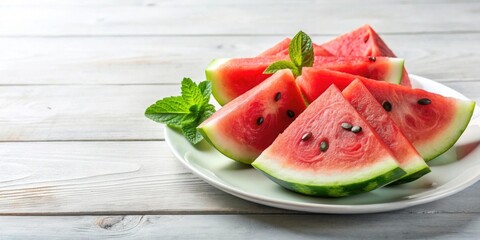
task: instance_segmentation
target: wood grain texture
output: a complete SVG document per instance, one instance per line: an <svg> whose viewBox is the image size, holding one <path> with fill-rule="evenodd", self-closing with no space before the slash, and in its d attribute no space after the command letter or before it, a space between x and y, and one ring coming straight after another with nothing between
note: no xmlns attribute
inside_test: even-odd
<svg viewBox="0 0 480 240"><path fill-rule="evenodd" d="M112 216L41 217L0 217L0 237L11 239L63 239L67 238L82 239L206 239L245 239L247 235L249 239L363 239L477 239L480 229L480 214L411 214L397 213L394 217L390 214L331 216L333 215L286 215L282 216L274 215L217 215L197 216L193 215L179 216L154 216L150 215Z"/></svg>
<svg viewBox="0 0 480 240"><path fill-rule="evenodd" d="M107 214L237 214L292 213L289 211L262 206L232 196L214 188L190 173L172 154L164 141L152 141L150 142L46 142L24 143L0 143L0 168L7 173L0 175L0 215L12 215ZM480 214L480 205L477 201L480 197L480 183L475 185L451 197L423 205L417 206L392 213L392 217L398 213L407 214Z"/></svg>
<svg viewBox="0 0 480 240"><path fill-rule="evenodd" d="M374 25L381 32L386 33L463 32L480 31L478 15L480 5L479 1L444 1L432 3L434 1L373 1L369 3L353 1L336 1L335 4L329 1L307 1L300 5L293 5L288 1L251 1L239 3L238 1L165 1L123 1L117 4L110 1L90 1L80 4L55 4L61 1L35 1L34 5L3 1L0 10L0 36L30 36L35 35L48 36L71 35L233 35L256 34L291 35L301 29L311 34L338 34L367 23Z"/></svg>
<svg viewBox="0 0 480 240"><path fill-rule="evenodd" d="M93 38L89 37L57 38L0 38L0 85L39 84L171 84L178 84L183 77L191 77L199 81L205 78L204 70L212 59L227 57L253 57L288 35L278 37L252 36L218 37L124 37L120 38L110 37ZM480 33L474 34L449 34L441 35L435 34L413 35L383 35L384 39L396 53L397 55L406 59L406 66L409 72L439 81L458 80L477 80L480 75L480 70L476 65L480 60ZM312 39L319 43L329 40L334 36L317 36Z"/></svg>
<svg viewBox="0 0 480 240"><path fill-rule="evenodd" d="M157 100L167 96L179 94L180 85L96 85L74 86L53 86L0 86L0 122L2 126L0 130L0 141L61 141L84 140L160 140L164 139L163 126L144 117L144 110ZM444 83L478 102L480 98L478 91L480 87L480 81L453 81Z"/></svg>

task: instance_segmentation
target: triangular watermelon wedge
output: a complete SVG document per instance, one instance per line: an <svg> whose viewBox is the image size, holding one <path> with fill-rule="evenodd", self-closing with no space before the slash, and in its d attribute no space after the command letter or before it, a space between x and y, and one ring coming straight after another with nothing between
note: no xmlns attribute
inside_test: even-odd
<svg viewBox="0 0 480 240"><path fill-rule="evenodd" d="M262 83L224 106L201 124L198 129L203 136L217 149L222 153L234 160L244 163L249 164L266 148L271 144L274 140L296 117L302 113L306 106L300 91L295 82L295 79L290 70L283 70L276 73Z"/></svg>
<svg viewBox="0 0 480 240"><path fill-rule="evenodd" d="M270 76L269 74L263 74L264 70L273 62L284 59L288 59L288 56L280 56L276 56L249 58L219 59L212 61L206 70L206 74L207 80L210 80L212 84L212 94L219 103L223 105L234 99L252 88L256 86ZM375 58L365 57L326 57L316 56L313 64L315 68L323 68L362 76L378 80L386 81L394 83L398 83L401 78L401 72L403 68L403 59L379 57Z"/></svg>
<svg viewBox="0 0 480 240"><path fill-rule="evenodd" d="M261 171L273 181L290 190L308 195L335 197L341 197L370 191L383 186L398 179L405 174L391 153L379 137L349 103L335 86L331 86L298 117L252 164L256 168ZM351 124L353 128L343 127L346 123Z"/></svg>
<svg viewBox="0 0 480 240"><path fill-rule="evenodd" d="M407 173L399 180L395 182L396 184L409 182L417 179L431 171L423 159L408 140L400 129L390 118L384 108L390 109L388 104L382 107L362 83L359 79L354 81L346 88L342 92L343 95L350 103L367 121L370 125L378 134L391 151L399 163L401 168Z"/></svg>
<svg viewBox="0 0 480 240"><path fill-rule="evenodd" d="M428 161L438 156L448 150L459 138L467 126L473 113L475 102L446 97L420 89L412 89L412 88L380 81L374 81L363 78L359 78L365 86L381 105L386 101L393 106L388 114L420 154L424 160ZM334 77L323 80L324 73L315 69L304 68L302 76L297 79L302 89L314 88L327 89L331 84L344 88L349 85L352 81L351 77ZM311 95L305 95L309 101L316 98L319 91L310 91Z"/></svg>
<svg viewBox="0 0 480 240"><path fill-rule="evenodd" d="M332 40L321 45L320 46L335 56L372 56L397 57L370 25L365 25L352 31L341 35ZM402 78L401 85L411 86L410 80L405 69L404 68Z"/></svg>

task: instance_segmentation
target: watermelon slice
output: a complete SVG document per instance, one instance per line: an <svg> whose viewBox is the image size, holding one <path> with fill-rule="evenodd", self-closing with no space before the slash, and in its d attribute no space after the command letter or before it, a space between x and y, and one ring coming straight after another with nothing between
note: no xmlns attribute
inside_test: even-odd
<svg viewBox="0 0 480 240"><path fill-rule="evenodd" d="M302 75L297 78L297 84L300 88L307 102L313 102L317 98L331 85L335 83L336 87L341 90L345 89L348 85L356 79L366 80L370 80L375 81L372 79L366 78L356 75L339 72L326 69L312 68L303 68Z"/></svg>
<svg viewBox="0 0 480 240"><path fill-rule="evenodd" d="M446 97L419 89L412 89L408 87L377 81L366 80L363 78L359 78L365 86L381 105L387 100L392 106L392 110L388 114L420 154L424 160L428 161L436 157L449 149L456 142L467 126L473 113L475 102ZM351 78L344 77L334 78L329 78L329 81L318 80L325 75L324 73L313 69L304 68L302 75L298 80L302 89L314 88L327 89L332 83L340 88L344 88L352 82ZM312 93L304 97L309 100L316 99L319 91L303 92L307 94Z"/></svg>
<svg viewBox="0 0 480 240"><path fill-rule="evenodd" d="M230 102L201 124L198 129L205 138L217 149L225 155L237 161L249 164L265 149L271 144L274 140L306 107L305 103L299 89L296 85L294 77L290 70L283 70L273 74L270 78L241 96Z"/></svg>
<svg viewBox="0 0 480 240"><path fill-rule="evenodd" d="M378 56L391 57L395 58L396 56L392 51L370 25L365 25L348 33L341 35L334 39L328 42L321 45L325 50L329 52L335 56ZM407 73L404 68L403 72L401 84L407 86L411 86L411 84Z"/></svg>
<svg viewBox="0 0 480 240"><path fill-rule="evenodd" d="M392 152L402 168L407 174L394 183L406 183L417 179L431 171L428 166L402 132L390 118L385 110L376 100L361 82L360 80L356 80L341 92L343 95L350 103L367 121L370 125L379 135ZM385 108L389 109L390 105L385 105Z"/></svg>
<svg viewBox="0 0 480 240"><path fill-rule="evenodd" d="M220 104L223 105L234 99L260 83L270 76L262 73L270 64L276 61L289 58L286 56L270 56L268 57L225 59L218 59L213 61L206 69L206 78L212 82L212 91L213 95ZM324 68L362 76L374 79L396 83L400 82L403 65L403 59L377 57L373 59L369 57L315 57L314 64L314 68Z"/></svg>
<svg viewBox="0 0 480 240"><path fill-rule="evenodd" d="M271 48L267 50L266 50L256 57L263 57L280 55L281 56L288 56L289 52L288 51L291 40L290 38L285 38L285 39L275 45ZM332 54L327 51L321 46L314 44L313 43L314 55L317 56L333 56Z"/></svg>
<svg viewBox="0 0 480 240"><path fill-rule="evenodd" d="M370 191L396 180L405 174L391 153L377 135L342 95L335 86L331 86L328 90L309 106L252 164L256 168L277 183L286 188L303 194L320 196L339 197ZM350 129L344 129L341 123L349 123L355 127ZM357 132L359 125L362 129Z"/></svg>

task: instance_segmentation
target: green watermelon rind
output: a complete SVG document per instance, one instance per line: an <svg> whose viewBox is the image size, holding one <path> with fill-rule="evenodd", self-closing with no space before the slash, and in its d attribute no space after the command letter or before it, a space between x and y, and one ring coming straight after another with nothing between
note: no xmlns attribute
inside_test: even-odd
<svg viewBox="0 0 480 240"><path fill-rule="evenodd" d="M444 128L447 129L440 134L436 139L432 139L425 143L420 145L414 145L417 150L425 161L429 161L439 156L453 147L463 133L467 127L469 122L473 115L473 112L475 108L475 101L457 100L457 111L455 114L455 120L449 125L451 126ZM447 135L448 139L445 137Z"/></svg>
<svg viewBox="0 0 480 240"><path fill-rule="evenodd" d="M403 58L389 58L389 66L390 72L388 73L388 77L385 78L385 81L391 83L396 84L400 84L402 79L404 66L404 62L405 62Z"/></svg>
<svg viewBox="0 0 480 240"><path fill-rule="evenodd" d="M376 168L369 168L364 170L367 174L360 178L352 178L359 171L347 172L339 174L335 174L337 177L342 174L346 175L344 180L338 180L330 182L315 183L319 178L326 179L330 177L321 177L319 173L313 173L314 177L311 179L301 172L294 172L288 173L289 169L282 168L282 166L276 166L277 170L272 168L275 164L275 160L263 154L252 163L253 166L273 181L287 189L307 195L326 197L343 197L371 191L393 182L399 179L406 174L396 163L396 160L387 156L385 161L381 161ZM293 175L301 175L301 179L294 179Z"/></svg>
<svg viewBox="0 0 480 240"><path fill-rule="evenodd" d="M424 144L420 145L414 145L417 149L417 150L424 159L425 161L429 161L442 154L447 151L454 146L467 127L470 121L474 111L476 103L473 101L462 100L458 100L457 105L457 111L455 114L455 120L449 126L445 127L445 131L438 135L437 139L431 139ZM449 136L448 140L445 136Z"/></svg>
<svg viewBox="0 0 480 240"><path fill-rule="evenodd" d="M391 183L388 185L396 185L408 183L414 181L431 172L431 170L428 166L427 168L424 168L416 172L409 175L407 175L398 180Z"/></svg>
<svg viewBox="0 0 480 240"><path fill-rule="evenodd" d="M210 62L205 71L207 80L211 82L212 86L212 94L219 104L222 106L229 102L231 99L227 96L224 95L224 91L222 91L222 86L219 86L222 82L219 75L218 77L218 68L230 60L230 58L221 58L219 59L215 59Z"/></svg>
<svg viewBox="0 0 480 240"><path fill-rule="evenodd" d="M401 166L403 169L407 174L398 180L392 183L392 185L401 184L411 182L421 177L426 174L431 172L431 170L429 167L422 158L418 155L414 157L419 159L413 160L411 159L407 162L410 162L410 164Z"/></svg>
<svg viewBox="0 0 480 240"><path fill-rule="evenodd" d="M210 133L218 132L219 131L215 131L214 127L208 125L203 127L197 128L197 129L207 142L221 153L227 157L231 159L241 163L250 165L255 159L255 157L238 157L240 156L244 156L241 154L237 154L230 151L230 150L235 149L230 147L223 148L216 144L218 140L212 140L211 137L217 136L218 138L218 134L210 136L209 132Z"/></svg>

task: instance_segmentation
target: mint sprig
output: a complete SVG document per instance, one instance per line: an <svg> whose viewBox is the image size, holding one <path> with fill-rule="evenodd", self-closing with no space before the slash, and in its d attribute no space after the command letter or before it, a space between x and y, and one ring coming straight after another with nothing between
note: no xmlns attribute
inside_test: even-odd
<svg viewBox="0 0 480 240"><path fill-rule="evenodd" d="M312 41L310 37L302 31L299 31L294 37L291 41L289 47L289 56L290 60L283 60L275 62L268 66L264 73L265 74L272 74L280 70L286 69L290 69L294 75L296 77L301 75L303 67L309 67L313 66L314 60L314 51Z"/></svg>
<svg viewBox="0 0 480 240"><path fill-rule="evenodd" d="M211 86L211 82L207 81L200 82L198 85L189 78L183 78L181 85L181 96L167 97L157 101L157 102L146 109L145 116L152 120L180 130L187 139L189 141L193 144L200 142L203 138L196 128L201 123L209 117L215 112L215 107L211 104L209 102L212 90Z"/></svg>

